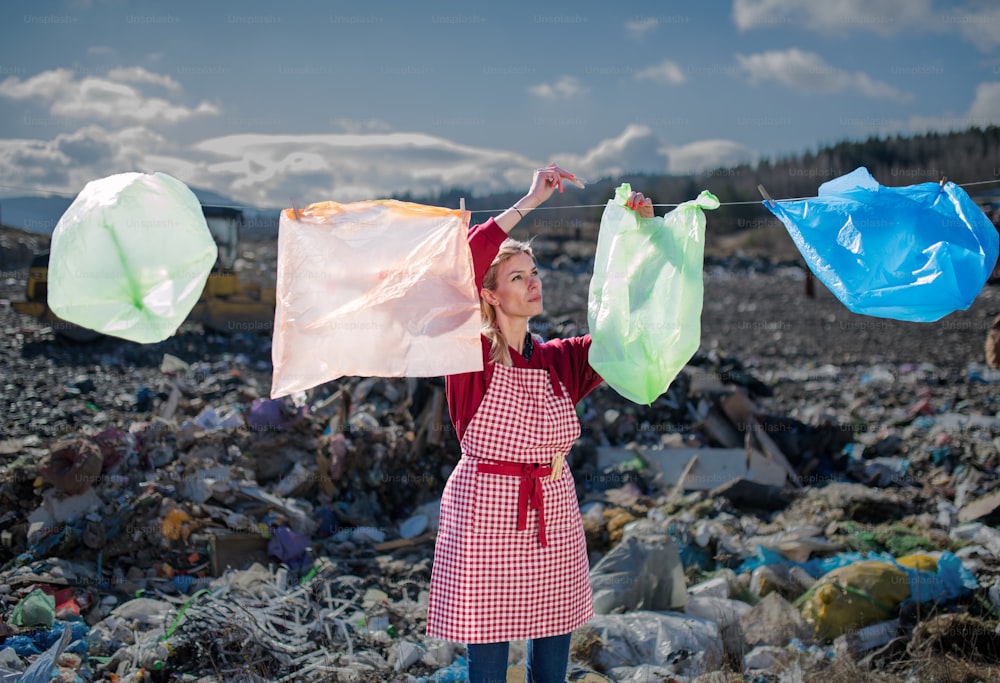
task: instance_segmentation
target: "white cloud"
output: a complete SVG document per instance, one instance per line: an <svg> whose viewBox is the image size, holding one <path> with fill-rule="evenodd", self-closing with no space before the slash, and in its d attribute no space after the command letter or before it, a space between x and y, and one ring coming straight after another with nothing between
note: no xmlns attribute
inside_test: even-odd
<svg viewBox="0 0 1000 683"><path fill-rule="evenodd" d="M90 125L69 133L61 134L50 140L16 139L0 139L0 177L17 179L17 185L27 187L41 187L73 195L91 180L126 171L150 172L163 169L148 164L150 155L168 146L166 140L155 132L141 127L132 127L110 132L99 125Z"/></svg>
<svg viewBox="0 0 1000 683"><path fill-rule="evenodd" d="M954 33L971 43L983 52L988 52L1000 45L1000 9L993 0L971 0L943 3L945 9L935 10L932 0L822 0L811 2L800 0L734 0L732 14L734 23L742 30L772 27L800 27L827 34L845 35L859 31L867 31L884 36L906 33Z"/></svg>
<svg viewBox="0 0 1000 683"><path fill-rule="evenodd" d="M529 87L529 91L533 94L544 99L559 100L569 99L586 93L589 89L581 83L577 78L570 76L563 76L554 83L550 84L545 83L534 85Z"/></svg>
<svg viewBox="0 0 1000 683"><path fill-rule="evenodd" d="M636 38L641 38L658 27L660 22L658 18L654 17L646 17L627 21L625 25L626 29Z"/></svg>
<svg viewBox="0 0 1000 683"><path fill-rule="evenodd" d="M862 72L849 72L829 65L819 55L794 48L782 51L771 51L750 55L736 55L738 68L747 75L752 84L774 81L800 93L831 94L854 91L872 99L884 99L904 102L912 99L912 95L899 90L886 83L875 80Z"/></svg>
<svg viewBox="0 0 1000 683"><path fill-rule="evenodd" d="M140 83L147 83L159 85L169 90L176 91L180 91L180 84L170 76L166 75L153 73L142 67L135 66L133 67L122 67L111 69L107 75L108 79L119 82Z"/></svg>
<svg viewBox="0 0 1000 683"><path fill-rule="evenodd" d="M854 125L861 134L897 135L895 134L917 135L929 132L939 132L962 131L974 126L982 128L992 125L1000 125L1000 81L979 83L973 102L964 113L946 113L938 115L913 115L906 119L878 118L859 117L855 119L844 119L844 123Z"/></svg>
<svg viewBox="0 0 1000 683"><path fill-rule="evenodd" d="M10 77L0 82L0 96L18 100L23 99L36 98L48 100L55 99L60 93L68 88L74 77L73 71L67 69L57 69L44 72L25 80L15 77Z"/></svg>
<svg viewBox="0 0 1000 683"><path fill-rule="evenodd" d="M459 186L485 193L527 186L535 162L513 153L469 146L425 134L397 132L382 134L269 135L233 135L205 140L194 146L194 150L207 159L195 183L262 206L287 206L293 197L303 204L323 200L351 201L396 195L408 191L419 195Z"/></svg>
<svg viewBox="0 0 1000 683"><path fill-rule="evenodd" d="M588 180L606 177L615 177L643 173L662 173L667 171L668 164L663 141L653 133L648 126L632 124L616 137L603 140L590 150L581 155L570 154L558 155L556 158L560 165Z"/></svg>
<svg viewBox="0 0 1000 683"><path fill-rule="evenodd" d="M746 163L755 163L759 157L758 152L737 142L723 139L713 139L700 141L667 149L667 155L669 160L668 172L674 174L698 173L720 168L724 168Z"/></svg>
<svg viewBox="0 0 1000 683"><path fill-rule="evenodd" d="M406 192L423 195L455 187L467 187L476 194L527 189L533 169L551 160L533 160L517 153L464 145L431 135L398 132L389 134L319 135L234 135L206 140L194 146L194 152L207 160L196 169L188 169L187 181L260 206L288 206L293 197L301 204L324 200L347 201L385 197ZM584 154L555 154L552 159L587 180L632 174L666 172L670 164L664 143L646 126L629 125L619 136L601 141ZM709 163L717 165L715 155Z"/></svg>
<svg viewBox="0 0 1000 683"><path fill-rule="evenodd" d="M665 60L659 64L643 69L636 73L635 79L640 80L648 80L665 85L675 85L684 83L686 78L682 69L678 64L670 60Z"/></svg>
<svg viewBox="0 0 1000 683"><path fill-rule="evenodd" d="M331 120L331 127L338 132L353 134L372 133L385 133L392 132L392 126L388 123L382 120L376 119L369 119L359 120L343 118L338 118Z"/></svg>
<svg viewBox="0 0 1000 683"><path fill-rule="evenodd" d="M970 124L982 127L989 125L1000 125L1000 81L980 83L977 87L975 98L970 108L968 116L970 120L983 122Z"/></svg>
<svg viewBox="0 0 1000 683"><path fill-rule="evenodd" d="M881 35L888 35L914 26L928 23L932 15L931 0L824 0L820 2L804 2L800 0L733 0L733 21L741 30L792 25L826 33L846 33L858 30L868 30Z"/></svg>
<svg viewBox="0 0 1000 683"><path fill-rule="evenodd" d="M980 8L957 8L953 10L944 12L938 19L935 25L948 29L951 25L965 38L971 42L976 48L985 53L995 50L1000 44L1000 6L995 5L989 6L984 5Z"/></svg>
<svg viewBox="0 0 1000 683"><path fill-rule="evenodd" d="M345 202L394 196L407 192L421 196L456 187L468 188L473 196L496 192L523 191L529 186L532 170L554 160L589 181L650 173L701 171L757 158L752 150L728 140L711 140L670 148L648 126L630 125L617 136L600 141L584 153L555 154L541 161L503 150L469 146L421 133L283 135L245 134L212 138L179 150L164 137L146 127L136 126L114 132L91 124L49 140L0 140L0 177L16 179L19 186L45 188L73 195L91 180L126 171L165 172L196 188L215 191L247 206L280 207L329 200Z"/></svg>
<svg viewBox="0 0 1000 683"><path fill-rule="evenodd" d="M0 96L16 100L39 100L46 104L53 116L100 121L173 124L198 116L211 116L221 113L217 105L204 101L192 108L163 98L146 96L137 88L125 81L159 85L171 90L179 90L179 84L168 76L156 74L140 67L111 69L107 77L87 77L77 80L73 72L67 69L50 70L26 79L11 77L0 82Z"/></svg>

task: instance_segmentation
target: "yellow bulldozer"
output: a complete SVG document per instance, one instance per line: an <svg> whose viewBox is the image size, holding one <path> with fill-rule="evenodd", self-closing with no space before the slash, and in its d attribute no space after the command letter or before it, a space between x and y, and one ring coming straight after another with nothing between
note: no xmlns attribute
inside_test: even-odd
<svg viewBox="0 0 1000 683"><path fill-rule="evenodd" d="M273 282L266 285L242 281L234 268L239 254L240 232L244 224L243 212L237 208L210 206L203 206L202 210L212 236L218 247L218 258L207 280L201 296L186 320L201 323L206 329L226 333L242 331L270 331L273 324L275 308L275 288ZM101 336L99 332L78 326L61 319L48 308L47 299L49 252L35 256L30 266L25 301L12 301L13 308L19 312L32 316L49 325L61 336L83 342L95 340Z"/></svg>

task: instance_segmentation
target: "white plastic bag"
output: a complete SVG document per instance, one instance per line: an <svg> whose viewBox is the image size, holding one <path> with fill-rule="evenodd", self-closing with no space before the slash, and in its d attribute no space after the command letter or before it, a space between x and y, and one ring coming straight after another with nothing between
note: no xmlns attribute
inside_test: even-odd
<svg viewBox="0 0 1000 683"><path fill-rule="evenodd" d="M88 183L60 219L53 233L49 260L48 307L63 320L107 334L142 343L158 342L172 335L197 302L217 256L217 247L210 233L197 198L184 183L166 174L122 173Z"/></svg>
<svg viewBox="0 0 1000 683"><path fill-rule="evenodd" d="M468 226L460 211L391 200L342 203L328 202L313 204L296 214L290 209L282 213L279 226L276 312L272 346L273 374L271 397L275 398L345 376L414 377L441 375L481 370L480 312L467 236Z"/></svg>

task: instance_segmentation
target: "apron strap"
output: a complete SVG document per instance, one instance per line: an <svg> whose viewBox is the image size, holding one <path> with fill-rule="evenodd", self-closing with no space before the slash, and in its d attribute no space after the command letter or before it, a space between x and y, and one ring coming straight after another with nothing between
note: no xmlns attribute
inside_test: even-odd
<svg viewBox="0 0 1000 683"><path fill-rule="evenodd" d="M554 395L561 398L565 395L562 386L554 367L550 366L549 369L549 376Z"/></svg>

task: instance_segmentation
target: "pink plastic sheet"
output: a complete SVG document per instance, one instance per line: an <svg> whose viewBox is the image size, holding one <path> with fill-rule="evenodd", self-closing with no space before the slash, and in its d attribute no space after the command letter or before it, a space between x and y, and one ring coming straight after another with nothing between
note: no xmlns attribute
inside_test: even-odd
<svg viewBox="0 0 1000 683"><path fill-rule="evenodd" d="M391 200L346 203L322 202L295 213L291 208L282 212L279 225L276 309L272 351L273 371L271 398L276 398L345 376L424 377L481 370L480 315L471 254L467 241L467 222L460 211Z"/></svg>

